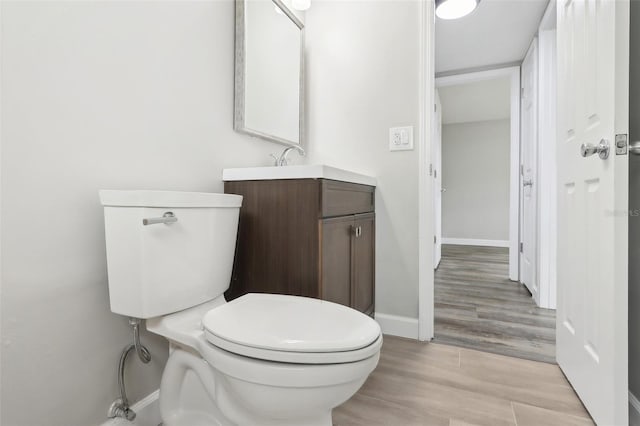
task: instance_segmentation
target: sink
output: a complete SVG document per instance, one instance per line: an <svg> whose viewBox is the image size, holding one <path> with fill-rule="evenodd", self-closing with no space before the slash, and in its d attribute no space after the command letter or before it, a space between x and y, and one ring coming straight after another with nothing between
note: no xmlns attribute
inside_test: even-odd
<svg viewBox="0 0 640 426"><path fill-rule="evenodd" d="M325 165L296 165L298 166L266 167L232 168L223 170L223 181L265 180L294 179L326 179L346 182L373 186L377 185L376 178L369 176Z"/></svg>

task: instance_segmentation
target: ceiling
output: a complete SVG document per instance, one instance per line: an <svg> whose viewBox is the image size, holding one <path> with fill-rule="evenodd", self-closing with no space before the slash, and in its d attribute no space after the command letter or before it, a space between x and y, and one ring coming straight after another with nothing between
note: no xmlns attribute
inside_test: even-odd
<svg viewBox="0 0 640 426"><path fill-rule="evenodd" d="M486 67L501 64L510 64L522 61L537 29L549 0L481 0L476 10L469 15L455 20L444 20L436 18L435 42L436 46L435 65L436 73L446 73L452 71Z"/></svg>
<svg viewBox="0 0 640 426"><path fill-rule="evenodd" d="M459 85L438 88L442 107L442 123L447 124L473 122L493 120L510 119L511 88L509 76L497 79L487 80Z"/></svg>

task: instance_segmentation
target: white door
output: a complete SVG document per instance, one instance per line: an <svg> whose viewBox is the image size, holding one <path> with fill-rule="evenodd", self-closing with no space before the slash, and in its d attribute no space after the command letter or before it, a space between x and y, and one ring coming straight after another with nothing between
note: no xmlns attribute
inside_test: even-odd
<svg viewBox="0 0 640 426"><path fill-rule="evenodd" d="M442 214L442 181L441 164L442 150L441 146L442 142L442 137L441 133L442 127L442 119L441 104L438 90L436 89L435 97L434 118L433 122L434 126L433 132L432 155L432 169L434 197L434 246L434 269L438 268L441 258L442 222L441 218Z"/></svg>
<svg viewBox="0 0 640 426"><path fill-rule="evenodd" d="M628 247L628 155L616 155L614 146L615 134L628 134L628 96L629 0L558 0L558 201L558 250L557 361L598 425L626 425L628 421L627 289ZM607 141L613 146L607 158L603 158L590 147L597 147L600 141ZM581 157L581 144L588 144L585 157Z"/></svg>
<svg viewBox="0 0 640 426"><path fill-rule="evenodd" d="M522 94L521 99L521 206L522 210L521 217L521 240L520 258L521 282L528 288L537 304L539 304L539 291L537 281L537 194L538 190L537 173L537 90L538 58L537 39L534 39L524 60L521 69Z"/></svg>

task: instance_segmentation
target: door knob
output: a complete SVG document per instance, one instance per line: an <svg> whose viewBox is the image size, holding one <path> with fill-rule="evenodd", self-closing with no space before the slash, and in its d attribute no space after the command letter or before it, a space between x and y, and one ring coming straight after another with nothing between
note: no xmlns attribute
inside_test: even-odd
<svg viewBox="0 0 640 426"><path fill-rule="evenodd" d="M636 141L629 144L629 152L632 154L636 155L640 155L640 141Z"/></svg>
<svg viewBox="0 0 640 426"><path fill-rule="evenodd" d="M581 153L582 157L587 157L598 153L598 156L603 160L608 158L610 149L610 145L608 140L602 139L597 146L590 144L582 144L580 150L581 148Z"/></svg>

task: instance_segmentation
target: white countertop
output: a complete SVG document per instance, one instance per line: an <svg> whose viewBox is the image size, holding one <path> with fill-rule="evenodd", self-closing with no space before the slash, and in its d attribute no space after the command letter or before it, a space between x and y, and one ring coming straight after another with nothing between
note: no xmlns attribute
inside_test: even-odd
<svg viewBox="0 0 640 426"><path fill-rule="evenodd" d="M223 169L223 181L267 180L290 179L316 179L320 178L372 186L377 186L377 178L337 168L324 165L298 165L296 166L286 166L278 167L274 166L266 167L255 167Z"/></svg>

